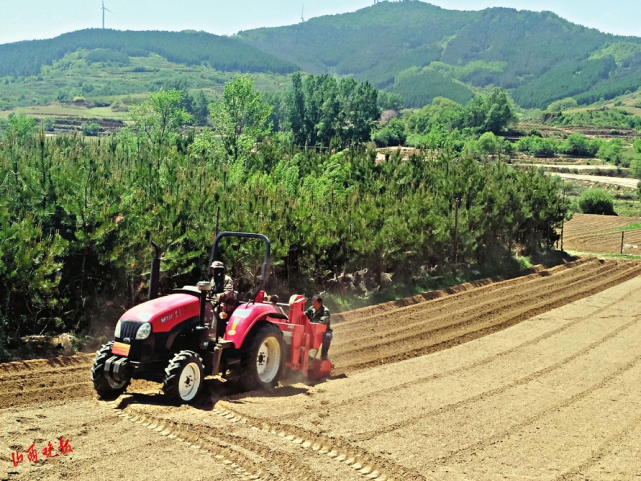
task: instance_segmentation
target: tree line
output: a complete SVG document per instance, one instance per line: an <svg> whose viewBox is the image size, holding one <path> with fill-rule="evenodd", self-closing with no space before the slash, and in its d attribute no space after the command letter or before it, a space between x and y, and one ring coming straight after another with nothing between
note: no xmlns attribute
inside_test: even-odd
<svg viewBox="0 0 641 481"><path fill-rule="evenodd" d="M368 84L334 83L324 76L295 83L289 101L285 101L287 116L280 131L274 133L269 122L273 109L245 76L226 85L222 99L210 105L211 126L200 132L184 128L194 119L182 106L180 91L160 91L132 111L133 124L112 137L91 141L75 135L48 138L25 117L13 117L0 146L0 343L15 342L21 335L64 330L85 330L106 300L118 299L124 307L143 300L150 256L150 238L163 248L162 290L202 280L206 272L207 254L218 221L220 230L261 232L273 240L271 291L283 293L301 292L309 294L328 287L337 274L368 268L379 283L384 273L393 273L395 281L408 282L426 269L446 269L456 249L458 262L482 266L509 258L517 243L531 250L555 242L555 230L568 211L567 201L559 195L561 182L538 171L520 171L490 157L478 158L445 137L439 149L428 149L405 160L397 154L379 164L376 151L364 143L364 133L369 127L378 97ZM226 265L234 279L255 282L260 255L258 246L246 244L225 247ZM313 141L321 145L334 135L332 148L310 148ZM332 130L325 131L325 120L333 120Z"/></svg>

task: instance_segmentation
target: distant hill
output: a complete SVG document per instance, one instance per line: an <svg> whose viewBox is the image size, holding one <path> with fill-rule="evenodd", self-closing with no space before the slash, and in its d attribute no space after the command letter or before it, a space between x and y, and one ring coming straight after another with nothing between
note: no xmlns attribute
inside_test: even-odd
<svg viewBox="0 0 641 481"><path fill-rule="evenodd" d="M641 39L634 37L618 37L571 23L550 12L539 13L502 8L493 8L480 11L462 11L448 10L418 1L382 2L352 13L314 18L304 23L278 28L263 28L238 33L238 38L263 51L300 66L303 70L313 73L332 73L355 76L358 80L370 80L375 86L403 94L409 105L417 107L428 103L436 96L444 96L460 101L472 96L474 88L495 85L509 89L514 99L522 106L544 108L553 101L572 96L580 103L587 104L603 98L609 99L641 87Z"/></svg>
<svg viewBox="0 0 641 481"><path fill-rule="evenodd" d="M39 74L43 65L48 65L81 48L89 50L101 49L107 52L98 52L93 61L110 61L118 63L126 62L127 57L141 57L154 53L172 62L187 65L198 65L205 63L219 71L270 72L284 74L298 70L297 66L291 62L261 51L235 38L224 37L202 32L120 31L105 29L88 29L65 34L52 39L28 41L0 45L0 76L26 77Z"/></svg>

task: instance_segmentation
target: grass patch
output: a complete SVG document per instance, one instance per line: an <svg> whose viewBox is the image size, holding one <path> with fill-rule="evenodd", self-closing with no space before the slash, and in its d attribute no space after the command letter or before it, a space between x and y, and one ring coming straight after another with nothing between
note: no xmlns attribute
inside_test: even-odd
<svg viewBox="0 0 641 481"><path fill-rule="evenodd" d="M582 257L587 257L610 258L616 258L634 260L638 260L641 256L630 255L626 254L597 253L586 252L574 251L568 251L567 252L572 255Z"/></svg>

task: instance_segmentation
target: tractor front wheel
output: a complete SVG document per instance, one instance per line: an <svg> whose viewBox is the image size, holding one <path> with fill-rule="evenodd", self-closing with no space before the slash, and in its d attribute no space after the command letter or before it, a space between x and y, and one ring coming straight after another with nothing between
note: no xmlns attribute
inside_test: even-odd
<svg viewBox="0 0 641 481"><path fill-rule="evenodd" d="M247 337L241 349L241 383L244 390L252 390L261 388L266 389L272 389L279 383L284 367L284 343L281 331L272 324L261 324Z"/></svg>
<svg viewBox="0 0 641 481"><path fill-rule="evenodd" d="M101 347L97 352L92 369L91 368L92 374L91 379L94 385L94 389L100 398L111 398L116 397L124 393L130 381L118 382L108 378L105 374L105 366L106 362L112 355L112 349L114 342L109 342Z"/></svg>
<svg viewBox="0 0 641 481"><path fill-rule="evenodd" d="M194 400L200 392L203 385L204 375L204 368L202 358L196 353L192 351L181 351L173 357L165 371L165 377L163 385L163 391L165 395L181 402L188 403Z"/></svg>

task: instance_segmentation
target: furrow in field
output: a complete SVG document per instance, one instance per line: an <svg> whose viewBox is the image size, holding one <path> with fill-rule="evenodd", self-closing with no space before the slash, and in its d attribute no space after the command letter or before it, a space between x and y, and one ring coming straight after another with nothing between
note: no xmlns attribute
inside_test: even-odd
<svg viewBox="0 0 641 481"><path fill-rule="evenodd" d="M383 412L377 421L380 427L373 429L361 429L359 433L351 435L350 440L365 441L423 423L430 424L430 419L443 416L453 412L466 412L469 408L496 397L513 391L517 388L528 385L535 381L540 385L545 379L569 363L584 362L586 357L591 361L590 357L595 350L606 352L614 340L623 345L629 344L626 335L641 334L638 328L640 318L635 318L612 330L600 330L596 340L586 344L587 338L578 345L585 344L569 356L564 354L567 349L546 349L546 359L535 362L542 356L536 354L536 350L531 350L533 358L529 363L520 356L513 359L520 364L522 372L532 371L524 377L510 370L511 363L498 363L488 371L497 373L491 384L480 387L472 384L474 378L487 372L489 368L477 368L463 374L457 373L456 377L462 385L469 386L464 392L457 393L462 396L455 402L445 402L436 409L432 409L430 404L414 407L415 414L394 422L398 415L391 416ZM376 393L380 406L389 405L397 394L418 397L429 394L437 386L444 387L450 383L449 378L444 376L432 381L430 385L411 385L404 389L398 389L395 394ZM537 369L538 365L545 365L548 357L554 361L542 368ZM359 404L355 402L351 405L358 410ZM360 412L366 412L364 406ZM368 404L367 399L363 404Z"/></svg>
<svg viewBox="0 0 641 481"><path fill-rule="evenodd" d="M492 295L489 299L485 296L475 296L467 300L462 298L452 299L447 302L424 305L422 309L408 309L393 315L394 322L390 322L390 316L380 316L368 319L368 325L361 328L357 333L363 333L361 337L349 335L338 327L337 332L338 341L334 346L339 349L344 344L357 345L376 337L382 339L393 340L397 337L402 337L402 332L410 332L414 335L421 333L421 329L435 330L442 326L448 326L453 324L450 319L454 316L468 317L472 314L482 313L489 308L493 308L499 305L507 305L511 302L518 302L522 304L529 300L540 297L542 288L546 291L553 292L560 289L567 289L595 276L595 268L590 266L584 266L547 278L534 279L517 285L503 286L492 291ZM606 275L611 271L622 267L611 261L601 266L597 272L598 275Z"/></svg>
<svg viewBox="0 0 641 481"><path fill-rule="evenodd" d="M525 414L522 420L514 424L507 429L494 435L486 437L480 441L460 449L456 450L449 455L441 457L434 461L438 465L447 465L468 457L476 451L484 449L505 439L511 436L518 435L518 432L523 430L535 424L544 418L571 406L583 400L594 393L599 390L608 389L615 380L624 374L638 366L641 361L641 356L636 356L635 358L607 375L594 384L559 402L550 405L532 415Z"/></svg>
<svg viewBox="0 0 641 481"><path fill-rule="evenodd" d="M440 329L437 336L428 329L419 334L399 336L394 340L385 339L360 345L356 348L333 353L338 372L345 372L370 366L393 362L445 349L506 328L534 316L582 298L589 296L637 276L641 273L641 266L631 267L624 265L613 270L607 275L601 275L597 272L594 277L585 280L573 290L541 293L531 302L519 302L518 299L507 305L498 305L479 314L473 314L466 318L459 318L452 326ZM391 317L390 322L395 321Z"/></svg>
<svg viewBox="0 0 641 481"><path fill-rule="evenodd" d="M337 329L348 329L361 323L366 323L370 319L385 315L390 312L401 313L415 308L419 310L427 306L438 305L444 305L448 303L459 302L463 299L479 297L488 292L493 292L498 289L511 288L517 285L542 278L546 278L557 273L576 269L586 264L593 265L600 261L592 257L575 261L548 269L543 269L541 265L522 271L517 275L494 279L485 279L437 291L431 292L408 298L350 311L337 316Z"/></svg>
<svg viewBox="0 0 641 481"><path fill-rule="evenodd" d="M563 335L569 344L578 333L577 328L585 329L585 321L599 320L602 314L612 311L618 303L628 300L639 295L635 290L618 298L595 310L591 310L585 315L577 317L559 326L525 341L511 348L493 353L489 356L482 356L474 362L450 369L422 375L418 372L408 372L405 378L390 380L386 379L384 383L385 387L381 388L379 384L369 384L360 388L357 393L347 393L340 401L333 400L331 404L332 409L339 409L345 406L355 406L360 402L366 401L373 396L379 397L391 394L397 395L407 388L414 389L440 378L444 378L487 366L487 369L491 369L493 364L501 360L524 351L521 355L536 360L536 353L529 354L527 353L548 339ZM310 411L310 405L289 408L281 414L289 420L297 419L308 415ZM314 407L321 408L322 404Z"/></svg>

